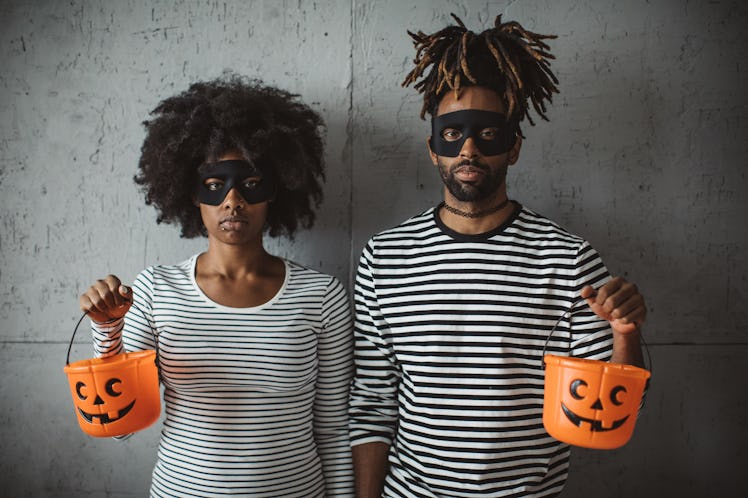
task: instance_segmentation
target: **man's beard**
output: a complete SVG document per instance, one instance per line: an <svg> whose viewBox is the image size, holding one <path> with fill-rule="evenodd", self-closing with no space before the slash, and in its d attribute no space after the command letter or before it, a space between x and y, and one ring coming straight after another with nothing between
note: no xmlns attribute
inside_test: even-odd
<svg viewBox="0 0 748 498"><path fill-rule="evenodd" d="M476 160L464 160L450 167L443 161L442 157L438 157L437 162L442 180L448 190L458 201L465 202L478 202L489 198L496 193L505 181L507 169L507 164L500 167L493 171L486 165ZM454 171L459 168L468 165L478 169L485 173L481 182L469 183L460 182L455 176Z"/></svg>

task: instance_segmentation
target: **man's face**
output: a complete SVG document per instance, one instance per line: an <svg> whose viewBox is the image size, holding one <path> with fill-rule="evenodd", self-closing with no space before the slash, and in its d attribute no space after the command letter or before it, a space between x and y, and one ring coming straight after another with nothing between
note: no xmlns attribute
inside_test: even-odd
<svg viewBox="0 0 748 498"><path fill-rule="evenodd" d="M463 90L459 99L455 99L453 91L448 93L440 101L434 121L435 128L429 141L429 149L432 161L437 166L448 193L458 202L477 203L507 196L505 181L508 166L515 163L518 157L521 141L513 127L507 126L503 116L505 111L503 101L497 93L484 87L472 86Z"/></svg>

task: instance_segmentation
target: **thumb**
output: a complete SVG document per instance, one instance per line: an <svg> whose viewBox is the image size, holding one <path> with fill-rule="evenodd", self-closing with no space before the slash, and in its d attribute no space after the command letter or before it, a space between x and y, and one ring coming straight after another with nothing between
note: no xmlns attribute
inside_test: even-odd
<svg viewBox="0 0 748 498"><path fill-rule="evenodd" d="M601 305L597 303L593 296L585 299L591 310L599 317L609 321L611 320L609 313L607 313Z"/></svg>
<svg viewBox="0 0 748 498"><path fill-rule="evenodd" d="M132 295L132 290L131 288L124 285L120 285L118 289L120 295L129 301L131 301Z"/></svg>
<svg viewBox="0 0 748 498"><path fill-rule="evenodd" d="M638 324L635 322L625 321L621 319L615 319L610 321L613 330L622 334L629 334L634 332L638 330Z"/></svg>

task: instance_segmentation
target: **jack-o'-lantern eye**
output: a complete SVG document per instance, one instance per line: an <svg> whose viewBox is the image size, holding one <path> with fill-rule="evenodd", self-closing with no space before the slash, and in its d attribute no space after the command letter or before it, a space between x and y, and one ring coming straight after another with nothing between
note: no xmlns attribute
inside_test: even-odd
<svg viewBox="0 0 748 498"><path fill-rule="evenodd" d="M80 382L77 382L75 387L76 391L76 393L81 400L85 400L89 397L88 396L82 392L82 389L86 387L85 383L78 381Z"/></svg>
<svg viewBox="0 0 748 498"><path fill-rule="evenodd" d="M618 395L622 392L625 393L627 392L625 387L623 386L615 386L617 387L613 388L610 394L610 399L613 404L617 406L619 406L623 405L624 401L618 399Z"/></svg>
<svg viewBox="0 0 748 498"><path fill-rule="evenodd" d="M113 397L117 397L121 395L121 391L115 390L115 385L121 384L121 380L117 378L113 378L108 380L105 386L105 389L108 394Z"/></svg>
<svg viewBox="0 0 748 498"><path fill-rule="evenodd" d="M570 385L570 393L574 399L578 400L582 400L586 395L586 389L588 385L585 381L580 379L575 379ZM580 392L580 387L581 389L582 392Z"/></svg>

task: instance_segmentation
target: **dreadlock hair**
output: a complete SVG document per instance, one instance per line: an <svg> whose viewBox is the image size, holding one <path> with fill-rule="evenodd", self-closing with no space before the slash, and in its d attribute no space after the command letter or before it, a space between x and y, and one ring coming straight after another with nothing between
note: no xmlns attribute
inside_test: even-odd
<svg viewBox="0 0 748 498"><path fill-rule="evenodd" d="M273 237L285 234L291 238L299 226L310 228L315 220L314 209L319 207L323 196L321 183L324 179L323 141L321 134L324 125L320 116L297 99L298 95L265 85L260 81L225 72L221 77L211 81L194 83L186 91L161 101L150 114L152 118L144 122L146 133L139 162L139 172L134 179L144 192L146 203L155 206L158 212L157 222L181 224L181 237L188 238L207 235L199 209L195 203L198 168L232 150L239 150L249 163L269 165L275 180L276 190L274 201L269 204L265 231Z"/></svg>
<svg viewBox="0 0 748 498"><path fill-rule="evenodd" d="M466 29L465 25L455 14L451 14L458 26L451 25L431 35L408 32L413 39L416 50L415 67L402 82L403 87L415 82L414 88L424 95L424 102L420 115L422 120L427 112L434 116L441 98L451 89L459 99L461 89L466 86L482 86L490 88L503 97L507 108L507 119L520 121L526 117L531 125L535 125L528 112L528 98L538 116L546 120L544 101L552 102L552 93L558 93L558 81L550 68L549 59L556 58L549 52L550 48L543 40L556 38L556 35L541 35L526 30L516 21L501 23L501 14L496 17L494 27L477 34ZM430 65L431 69L428 75L416 83Z"/></svg>

